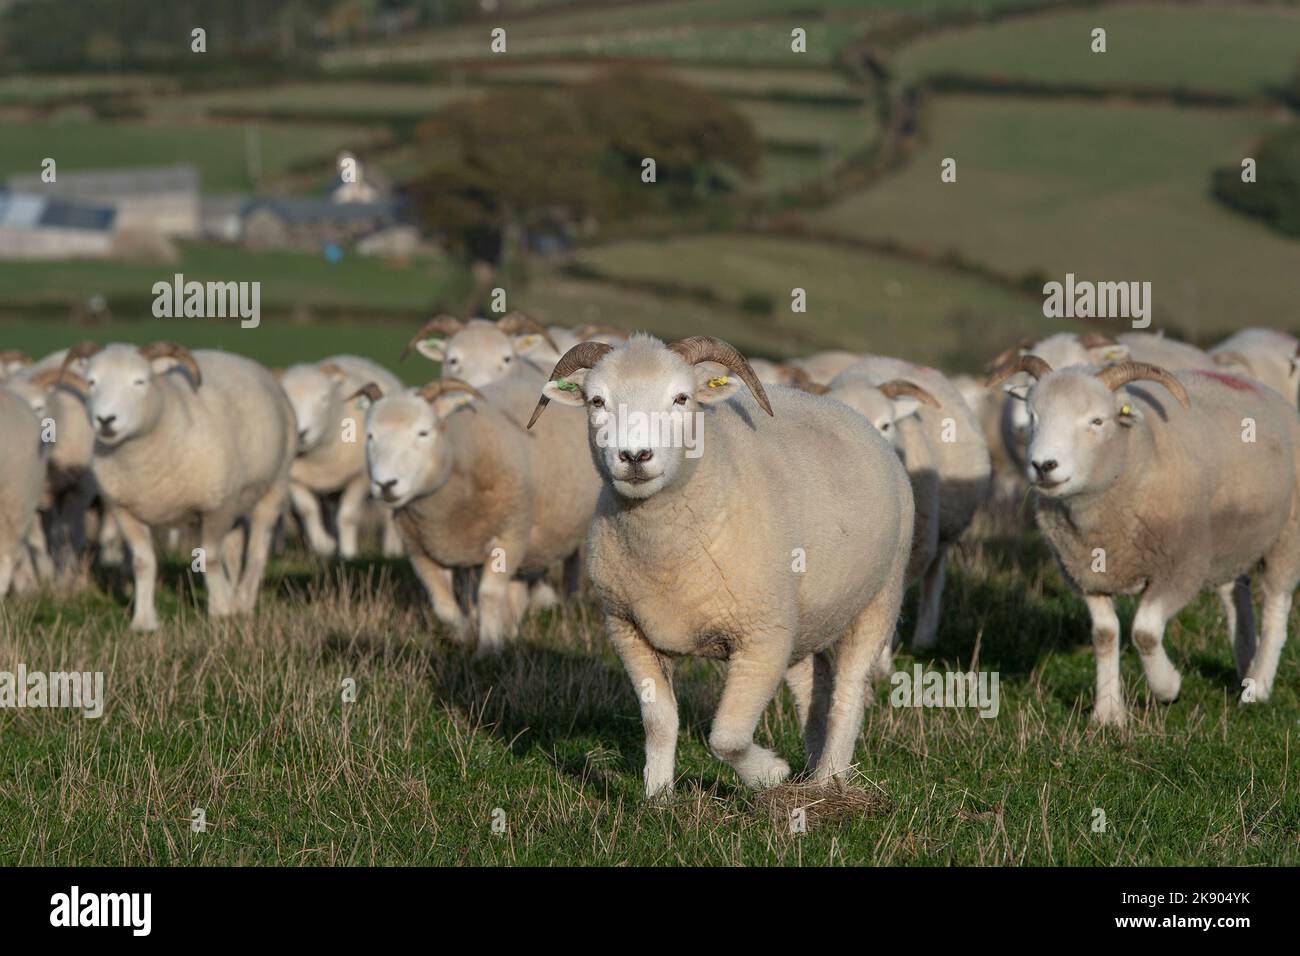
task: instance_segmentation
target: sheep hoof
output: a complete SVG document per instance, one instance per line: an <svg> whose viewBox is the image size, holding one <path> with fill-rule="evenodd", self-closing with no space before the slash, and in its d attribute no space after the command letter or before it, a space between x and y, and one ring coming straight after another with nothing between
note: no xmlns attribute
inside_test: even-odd
<svg viewBox="0 0 1300 956"><path fill-rule="evenodd" d="M133 619L130 626L132 631L141 633L156 632L159 628L159 623L156 617L147 617L149 618Z"/></svg>
<svg viewBox="0 0 1300 956"><path fill-rule="evenodd" d="M1092 721L1101 726L1108 726L1121 727L1126 723L1127 713L1122 703L1115 701L1111 701L1104 703L1095 704L1092 714Z"/></svg>

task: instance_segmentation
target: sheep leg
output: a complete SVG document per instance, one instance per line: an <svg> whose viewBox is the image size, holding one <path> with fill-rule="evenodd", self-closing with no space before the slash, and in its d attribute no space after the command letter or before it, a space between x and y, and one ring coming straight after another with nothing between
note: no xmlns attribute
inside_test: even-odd
<svg viewBox="0 0 1300 956"><path fill-rule="evenodd" d="M134 581L134 607L130 628L137 631L155 631L159 626L155 604L155 593L157 565L151 528L124 510L115 509L116 525L130 552Z"/></svg>
<svg viewBox="0 0 1300 956"><path fill-rule="evenodd" d="M1242 696L1243 702L1249 702L1248 696L1256 702L1265 702L1270 696L1281 653L1287 637L1286 631L1295 581L1286 582L1280 587L1266 579L1264 585L1261 634L1258 647L1244 677L1244 682L1248 682Z"/></svg>
<svg viewBox="0 0 1300 956"><path fill-rule="evenodd" d="M204 579L208 597L208 613L211 618L227 616L233 612L231 579L227 570L224 552L224 546L233 522L229 515L212 513L201 516L200 545L204 559Z"/></svg>
<svg viewBox="0 0 1300 956"><path fill-rule="evenodd" d="M395 558L403 556L405 549L401 538L390 510L382 509L382 552L384 557Z"/></svg>
<svg viewBox="0 0 1300 956"><path fill-rule="evenodd" d="M1238 679L1244 678L1255 651L1255 626L1249 577L1243 574L1233 582L1220 586L1217 590L1223 606L1229 637L1233 644L1234 657L1236 662Z"/></svg>
<svg viewBox="0 0 1300 956"><path fill-rule="evenodd" d="M1084 600L1090 613L1092 638L1096 663L1096 687L1092 719L1099 724L1120 726L1125 722L1127 714L1124 702L1119 666L1119 621L1110 595L1085 595Z"/></svg>
<svg viewBox="0 0 1300 956"><path fill-rule="evenodd" d="M354 559L358 553L359 531L364 507L368 496L369 483L368 476L364 472L346 485L341 495L339 507L336 518L338 537L339 555L345 559Z"/></svg>
<svg viewBox="0 0 1300 956"><path fill-rule="evenodd" d="M1181 676L1170 660L1163 646L1163 638L1166 622L1178 608L1168 611L1165 600L1148 592L1141 600L1133 625L1133 641L1138 651L1151 692L1158 701L1168 703L1177 699L1181 685Z"/></svg>
<svg viewBox="0 0 1300 956"><path fill-rule="evenodd" d="M793 637L790 630L753 634L731 657L723 691L709 736L709 746L717 757L732 766L747 786L761 788L776 786L790 775L790 766L775 753L754 743L753 736L759 720L778 689L789 668Z"/></svg>
<svg viewBox="0 0 1300 956"><path fill-rule="evenodd" d="M247 544L244 564L235 589L235 608L242 613L252 613L255 607L268 560L275 526L282 509L285 490L284 484L278 484L253 507L247 530Z"/></svg>
<svg viewBox="0 0 1300 956"><path fill-rule="evenodd" d="M31 556L36 580L43 583L52 580L54 576L54 565L42 522L39 515L30 526L26 536L26 540Z"/></svg>
<svg viewBox="0 0 1300 956"><path fill-rule="evenodd" d="M408 557L413 569L428 593L436 618L451 630L453 636L460 640L466 626L466 619L455 596L451 570L440 566L426 555L415 548L411 548Z"/></svg>
<svg viewBox="0 0 1300 956"><path fill-rule="evenodd" d="M15 566L15 559L12 553L0 553L0 600L3 600L7 595L13 578Z"/></svg>
<svg viewBox="0 0 1300 956"><path fill-rule="evenodd" d="M789 668L784 678L794 698L805 746L807 771L812 772L820 761L825 742L832 687L832 669L829 656L824 651L809 655Z"/></svg>
<svg viewBox="0 0 1300 956"><path fill-rule="evenodd" d="M859 616L852 629L837 645L833 685L827 721L826 743L814 773L814 781L824 785L843 778L852 765L854 749L862 726L869 677L873 667L879 663L882 651L892 639L902 600L904 566L900 566L896 584L888 585L877 594Z"/></svg>
<svg viewBox="0 0 1300 956"><path fill-rule="evenodd" d="M582 551L581 546L565 559L563 564L562 579L563 592L565 600L573 600L577 595L580 583L582 566Z"/></svg>
<svg viewBox="0 0 1300 956"><path fill-rule="evenodd" d="M605 623L610 642L625 667L639 701L645 734L645 762L643 779L647 800L670 794L673 789L675 770L675 753L679 723L678 710L673 687L673 663L671 659L657 653L634 623L619 617L607 616Z"/></svg>
<svg viewBox="0 0 1300 956"><path fill-rule="evenodd" d="M292 481L289 487L291 502L294 510L298 517L313 552L322 557L332 557L336 550L336 542L324 527L320 500L316 494L304 485Z"/></svg>
<svg viewBox="0 0 1300 956"><path fill-rule="evenodd" d="M491 555L482 566L478 590L478 641L476 656L482 657L497 653L502 649L507 638L513 637L517 630L517 622L511 612L510 590L512 579L517 568L518 557L524 553L523 543L509 545L498 545L489 549Z"/></svg>
<svg viewBox="0 0 1300 956"><path fill-rule="evenodd" d="M918 616L913 638L913 649L918 651L932 649L937 642L941 602L945 581L945 570L947 545L940 545L937 550L934 558L924 571L920 584Z"/></svg>
<svg viewBox="0 0 1300 956"><path fill-rule="evenodd" d="M529 609L535 611L550 609L560 604L560 597L547 579L542 577L532 583L530 588Z"/></svg>
<svg viewBox="0 0 1300 956"><path fill-rule="evenodd" d="M105 504L99 530L97 541L100 563L105 566L117 566L123 563L125 556L123 550L122 532L118 524L115 512Z"/></svg>

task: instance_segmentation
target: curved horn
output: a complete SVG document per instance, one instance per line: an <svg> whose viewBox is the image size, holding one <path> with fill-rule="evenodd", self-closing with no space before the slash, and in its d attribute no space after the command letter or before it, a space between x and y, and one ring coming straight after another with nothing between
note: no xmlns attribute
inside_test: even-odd
<svg viewBox="0 0 1300 956"><path fill-rule="evenodd" d="M1183 385L1168 371L1158 366L1142 362L1122 362L1104 368L1097 373L1097 378L1113 391L1133 381L1146 380L1153 381L1161 385L1172 394L1184 408L1190 408L1190 399Z"/></svg>
<svg viewBox="0 0 1300 956"><path fill-rule="evenodd" d="M1093 331L1082 334L1078 338L1079 343L1085 348L1090 349L1110 345L1119 345L1118 341L1109 335L1102 333Z"/></svg>
<svg viewBox="0 0 1300 956"><path fill-rule="evenodd" d="M564 353L557 363L548 381L563 379L577 370L583 368L590 369L614 348L609 344L598 342L581 342ZM526 427L531 428L549 402L546 396L542 394Z"/></svg>
<svg viewBox="0 0 1300 956"><path fill-rule="evenodd" d="M103 347L100 343L92 341L83 341L71 347L66 351L64 359L60 367L65 372L73 362L91 357L101 351Z"/></svg>
<svg viewBox="0 0 1300 956"><path fill-rule="evenodd" d="M789 387L815 395L824 395L830 392L830 387L811 380L803 370L799 369L799 376L793 376Z"/></svg>
<svg viewBox="0 0 1300 956"><path fill-rule="evenodd" d="M30 367L33 363L33 359L25 353L17 350L5 350L0 352L0 363L6 366L11 365L16 365L23 368Z"/></svg>
<svg viewBox="0 0 1300 956"><path fill-rule="evenodd" d="M347 372L340 366L332 361L324 361L317 364L317 368L320 372L328 376L341 379L346 378Z"/></svg>
<svg viewBox="0 0 1300 956"><path fill-rule="evenodd" d="M993 388L1012 376L1021 372L1026 372L1034 378L1039 379L1052 372L1052 367L1046 361L1035 355L1030 354L1019 356L1017 360L1006 363L991 373L986 380L986 387Z"/></svg>
<svg viewBox="0 0 1300 956"><path fill-rule="evenodd" d="M931 393L915 383L906 380L896 379L880 385L878 389L884 396L891 399L901 396L908 396L916 399L923 403L939 409L941 404Z"/></svg>
<svg viewBox="0 0 1300 956"><path fill-rule="evenodd" d="M756 374L742 354L727 342L710 336L694 336L667 345L668 349L677 353L691 366L707 361L718 363L736 373L747 386L758 403L770 417L774 414L769 401Z"/></svg>
<svg viewBox="0 0 1300 956"><path fill-rule="evenodd" d="M478 389L459 379L449 378L435 380L418 389L416 394L428 402L432 402L440 396L450 392L464 392L482 401L486 401L485 397Z"/></svg>
<svg viewBox="0 0 1300 956"><path fill-rule="evenodd" d="M616 326L604 324L589 323L580 326L573 330L574 336L580 341L586 341L598 336L605 336L617 338L622 341L626 341L630 337L627 331Z"/></svg>
<svg viewBox="0 0 1300 956"><path fill-rule="evenodd" d="M497 326L502 332L509 335L530 334L537 334L558 354L560 350L548 331L535 320L520 311L514 311L504 316L496 322Z"/></svg>
<svg viewBox="0 0 1300 956"><path fill-rule="evenodd" d="M383 392L381 387L375 382L368 382L346 398L345 401L350 402L360 397L365 397L369 402L374 403L383 397Z"/></svg>
<svg viewBox="0 0 1300 956"><path fill-rule="evenodd" d="M173 358L189 373L193 389L197 391L202 383L201 373L194 358L187 349L176 343L164 341L159 341L140 347L139 352L144 358L151 361L157 358Z"/></svg>
<svg viewBox="0 0 1300 956"><path fill-rule="evenodd" d="M32 375L28 381L39 388L46 389L54 386L65 385L80 393L84 398L89 392L89 386L81 376L69 369L61 368L46 368Z"/></svg>
<svg viewBox="0 0 1300 956"><path fill-rule="evenodd" d="M1013 360L1019 355L1036 346L1039 340L1029 336L1024 336L1013 345L1005 349L986 363L984 367L986 372L991 373L1007 363Z"/></svg>
<svg viewBox="0 0 1300 956"><path fill-rule="evenodd" d="M464 321L448 314L439 314L422 326L406 345L399 360L404 360L420 341L426 337L432 332L436 332L446 337L450 337L464 328Z"/></svg>

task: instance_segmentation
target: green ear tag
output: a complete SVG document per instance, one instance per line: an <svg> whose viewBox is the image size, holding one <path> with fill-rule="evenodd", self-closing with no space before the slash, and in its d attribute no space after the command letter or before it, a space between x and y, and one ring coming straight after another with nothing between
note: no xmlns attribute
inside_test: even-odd
<svg viewBox="0 0 1300 956"><path fill-rule="evenodd" d="M555 387L563 391L570 392L578 390L578 386L576 383L563 379L555 381Z"/></svg>

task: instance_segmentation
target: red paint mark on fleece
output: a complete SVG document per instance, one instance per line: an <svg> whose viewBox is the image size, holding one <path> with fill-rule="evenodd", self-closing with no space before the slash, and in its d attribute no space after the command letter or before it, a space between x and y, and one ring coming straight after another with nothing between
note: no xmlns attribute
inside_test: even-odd
<svg viewBox="0 0 1300 956"><path fill-rule="evenodd" d="M1238 377L1225 373L1201 369L1196 369L1195 373L1215 380L1235 390L1242 391L1255 391L1254 385Z"/></svg>

